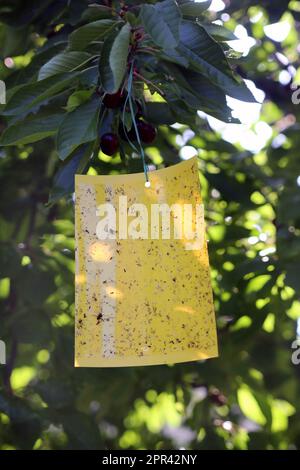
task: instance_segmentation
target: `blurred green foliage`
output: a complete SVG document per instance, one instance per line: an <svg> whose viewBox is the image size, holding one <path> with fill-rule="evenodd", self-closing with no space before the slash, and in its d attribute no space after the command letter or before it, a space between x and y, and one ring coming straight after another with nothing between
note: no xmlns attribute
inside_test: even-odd
<svg viewBox="0 0 300 470"><path fill-rule="evenodd" d="M300 159L299 106L292 102L291 82L300 77L298 27L300 18L300 1L246 1L226 0L226 10L210 14L212 20L221 18L231 32L241 25L256 42L247 57L240 58L236 65L237 71L266 93L258 122L265 123L270 134L259 151L255 153L223 140L221 135L211 129L205 117L198 117L190 133L187 125L175 126L161 125L155 145L146 148L147 158L158 167L178 161L182 147L190 146L198 153L202 192L205 200L214 293L219 335L220 358L204 362L163 366L117 369L73 369L74 341L74 215L71 199L57 199L50 205L46 205L56 171L63 179L51 132L45 141L0 147L0 271L0 338L7 344L7 365L0 367L0 449L141 449L185 448L190 449L277 449L300 448L300 366L291 364L292 343L296 338L300 312L299 281L300 246ZM0 66L1 78L11 87L24 84L49 58L63 50L65 38L85 8L85 0L76 0L67 7L65 1L28 2L0 1L0 31L2 60ZM92 161L88 171L91 175L142 170L140 160L131 158L125 168L119 153L111 159L100 152ZM289 33L281 43L266 36L264 26L281 20L289 24ZM57 99L56 106L76 105L87 98L80 93L67 102L63 92ZM44 44L46 35L52 46L37 54L36 49ZM0 133L7 124L4 117L0 122ZM255 122L252 127L254 137L259 128Z"/></svg>

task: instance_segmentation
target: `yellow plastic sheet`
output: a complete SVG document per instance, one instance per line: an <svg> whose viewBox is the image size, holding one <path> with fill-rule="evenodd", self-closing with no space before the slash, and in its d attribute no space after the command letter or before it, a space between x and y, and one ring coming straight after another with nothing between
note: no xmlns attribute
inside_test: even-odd
<svg viewBox="0 0 300 470"><path fill-rule="evenodd" d="M199 360L218 356L216 329L202 204L200 191L197 160L194 158L168 168L149 173L150 187L145 187L144 173L107 176L76 176L75 184L76 252L76 320L75 367L112 367L163 364Z"/></svg>

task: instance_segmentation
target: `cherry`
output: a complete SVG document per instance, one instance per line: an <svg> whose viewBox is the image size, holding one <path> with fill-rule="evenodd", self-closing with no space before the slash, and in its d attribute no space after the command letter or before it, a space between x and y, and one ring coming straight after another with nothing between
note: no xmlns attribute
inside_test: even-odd
<svg viewBox="0 0 300 470"><path fill-rule="evenodd" d="M142 108L141 104L137 101L135 102L137 107L136 116L138 118L142 117Z"/></svg>
<svg viewBox="0 0 300 470"><path fill-rule="evenodd" d="M119 147L119 141L117 135L113 133L106 133L101 137L100 144L101 149L106 155L110 156L114 155L117 151Z"/></svg>
<svg viewBox="0 0 300 470"><path fill-rule="evenodd" d="M154 126L141 120L137 121L137 126L141 140L145 143L152 143L156 137L157 132Z"/></svg>
<svg viewBox="0 0 300 470"><path fill-rule="evenodd" d="M225 396L219 390L213 389L215 390L210 391L209 396L210 400L217 406L224 406L227 402L227 400Z"/></svg>
<svg viewBox="0 0 300 470"><path fill-rule="evenodd" d="M111 109L117 108L122 104L123 98L120 90L113 94L106 94L103 100L104 105L108 108L113 108Z"/></svg>
<svg viewBox="0 0 300 470"><path fill-rule="evenodd" d="M157 133L155 127L150 124L145 122L146 121L138 120L137 123L137 127L141 141L147 144L149 144L153 142L155 138ZM134 126L133 126L126 134L123 127L121 123L119 129L119 133L122 139L126 141L137 141L137 138Z"/></svg>

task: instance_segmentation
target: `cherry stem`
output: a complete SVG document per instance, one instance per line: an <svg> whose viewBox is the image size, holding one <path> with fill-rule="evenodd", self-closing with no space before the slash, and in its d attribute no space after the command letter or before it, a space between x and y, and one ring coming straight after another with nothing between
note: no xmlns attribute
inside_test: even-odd
<svg viewBox="0 0 300 470"><path fill-rule="evenodd" d="M130 67L130 71L128 77L128 93L124 104L123 111L123 128L125 132L125 135L127 135L127 131L124 122L124 117L126 109L127 103L129 103L130 113L131 113L132 121L136 136L140 150L141 151L136 153L140 153L142 159L144 171L146 182L148 182L148 167L145 160L145 155L143 147L141 141L138 128L137 126L135 113L133 108L132 97L133 78L136 72L134 66L134 60L133 60ZM129 139L129 143L133 149L137 150L134 144Z"/></svg>
<svg viewBox="0 0 300 470"><path fill-rule="evenodd" d="M151 86L155 89L163 96L165 95L163 91L156 85L150 80L146 79L145 77L138 73L139 72L134 71L133 74L134 76L139 78L143 81L150 86Z"/></svg>
<svg viewBox="0 0 300 470"><path fill-rule="evenodd" d="M136 49L136 52L147 52L151 54L157 53L159 50L154 48L148 47L140 47Z"/></svg>

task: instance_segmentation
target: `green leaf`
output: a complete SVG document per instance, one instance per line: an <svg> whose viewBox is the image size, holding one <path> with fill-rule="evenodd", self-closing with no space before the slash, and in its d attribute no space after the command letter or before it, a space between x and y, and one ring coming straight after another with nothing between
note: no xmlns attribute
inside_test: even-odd
<svg viewBox="0 0 300 470"><path fill-rule="evenodd" d="M156 125L163 125L161 124L169 125L174 124L176 120L172 113L171 114L170 108L168 104L163 102L147 102L145 105L145 118L150 122Z"/></svg>
<svg viewBox="0 0 300 470"><path fill-rule="evenodd" d="M296 408L288 402L284 400L277 400L279 399L273 401L272 408L272 429L271 427L273 433L287 431L289 422L288 418L296 413Z"/></svg>
<svg viewBox="0 0 300 470"><path fill-rule="evenodd" d="M95 65L79 72L78 79L78 83L84 87L94 87L98 85L99 76L98 69L98 65Z"/></svg>
<svg viewBox="0 0 300 470"><path fill-rule="evenodd" d="M176 100L183 100L187 107L197 110L201 110L210 115L224 122L236 123L240 123L240 121L232 117L232 111L227 104L226 94L218 87L213 84L202 75L196 72L190 71L187 74L184 68L165 62L163 66L173 78L173 84L166 92L167 101L174 100L172 95L176 94Z"/></svg>
<svg viewBox="0 0 300 470"><path fill-rule="evenodd" d="M67 114L60 126L57 136L57 148L60 160L65 160L80 144L93 141L97 138L97 130L100 107L100 101L98 97L95 97L88 102L78 107L72 112Z"/></svg>
<svg viewBox="0 0 300 470"><path fill-rule="evenodd" d="M212 2L211 0L200 2L188 1L184 0L180 2L179 1L180 7L180 9L183 15L183 16L192 17L197 17L202 15L204 11L206 11L210 6Z"/></svg>
<svg viewBox="0 0 300 470"><path fill-rule="evenodd" d="M193 91L193 95L189 94L185 95L185 100L187 104L196 109L200 109L206 113L224 122L235 123L240 123L239 120L232 117L232 109L227 104L226 94L218 87L213 84L203 76L197 73L191 72L187 76L187 80Z"/></svg>
<svg viewBox="0 0 300 470"><path fill-rule="evenodd" d="M21 121L7 128L3 133L0 140L0 145L7 146L32 143L54 135L57 131L63 117L61 114L54 114L52 115L31 117Z"/></svg>
<svg viewBox="0 0 300 470"><path fill-rule="evenodd" d="M227 41L236 40L237 38L233 32L222 26L218 24L202 24L202 25L207 32L214 38L219 41Z"/></svg>
<svg viewBox="0 0 300 470"><path fill-rule="evenodd" d="M247 294L251 294L259 292L262 293L263 288L272 280L272 276L269 274L265 274L263 275L257 276L249 281L247 287L246 292Z"/></svg>
<svg viewBox="0 0 300 470"><path fill-rule="evenodd" d="M173 49L178 44L179 38L179 27L181 18L180 11L174 0L166 0L153 5L142 5L140 13L140 17L145 29L157 45L163 48Z"/></svg>
<svg viewBox="0 0 300 470"><path fill-rule="evenodd" d="M266 425L267 420L257 400L249 388L245 384L237 391L238 399L238 403L242 411L246 417L255 422L261 425Z"/></svg>
<svg viewBox="0 0 300 470"><path fill-rule="evenodd" d="M18 87L14 94L13 93L8 102L3 113L5 115L12 115L21 114L35 107L54 95L59 93L69 86L76 76L76 73L72 72L71 73L59 74L38 82Z"/></svg>
<svg viewBox="0 0 300 470"><path fill-rule="evenodd" d="M78 90L71 94L68 99L66 108L67 112L69 112L73 111L79 106L90 100L93 93L93 89L88 89L90 90Z"/></svg>
<svg viewBox="0 0 300 470"><path fill-rule="evenodd" d="M80 51L86 49L84 48L94 41L98 41L104 37L108 31L110 31L116 23L115 21L107 19L103 19L85 25L79 28L72 33L69 38L69 45L72 50Z"/></svg>
<svg viewBox="0 0 300 470"><path fill-rule="evenodd" d="M175 49L166 48L160 53L160 57L173 63L184 66L184 67L188 68L189 63L188 59L181 54Z"/></svg>
<svg viewBox="0 0 300 470"><path fill-rule="evenodd" d="M82 21L87 22L94 21L102 19L107 19L112 17L112 10L110 7L103 5L96 4L92 4L83 12L82 17Z"/></svg>
<svg viewBox="0 0 300 470"><path fill-rule="evenodd" d="M202 26L188 21L183 21L180 30L180 37L181 41L177 49L182 55L189 59L190 66L192 69L201 73L210 81L223 90L226 94L242 101L253 102L257 102L244 82L238 82L235 78L222 49L217 42L212 39Z"/></svg>
<svg viewBox="0 0 300 470"><path fill-rule="evenodd" d="M82 173L85 169L91 157L94 143L93 142L88 144L84 144L75 150L75 151L61 166L55 176L52 190L51 190L49 198L49 203L51 204L58 201L61 198L70 195L74 192L74 178L76 173Z"/></svg>
<svg viewBox="0 0 300 470"><path fill-rule="evenodd" d="M3 113L3 115L12 116L27 113L31 110L37 107L54 96L67 89L75 88L80 83L85 84L88 86L94 84L97 67L91 67L83 71L69 72L55 75L31 84L25 85L20 87L16 87L16 91L11 95Z"/></svg>
<svg viewBox="0 0 300 470"><path fill-rule="evenodd" d="M113 31L104 42L100 58L99 69L102 85L106 92L111 94L117 92L123 80L126 71L128 51L131 31L131 26L127 23L118 31Z"/></svg>
<svg viewBox="0 0 300 470"><path fill-rule="evenodd" d="M30 80L35 79L35 75L39 72L40 68L47 62L55 55L61 52L66 46L67 42L60 42L48 47L44 50L38 51L31 61L26 67L16 70L10 75L9 82L10 87L16 86L20 84L24 84Z"/></svg>
<svg viewBox="0 0 300 470"><path fill-rule="evenodd" d="M53 75L58 74L64 72L71 72L77 69L85 63L89 61L92 56L85 52L70 51L72 52L64 52L55 56L49 61L41 67L38 77L38 80L42 80L47 78Z"/></svg>

